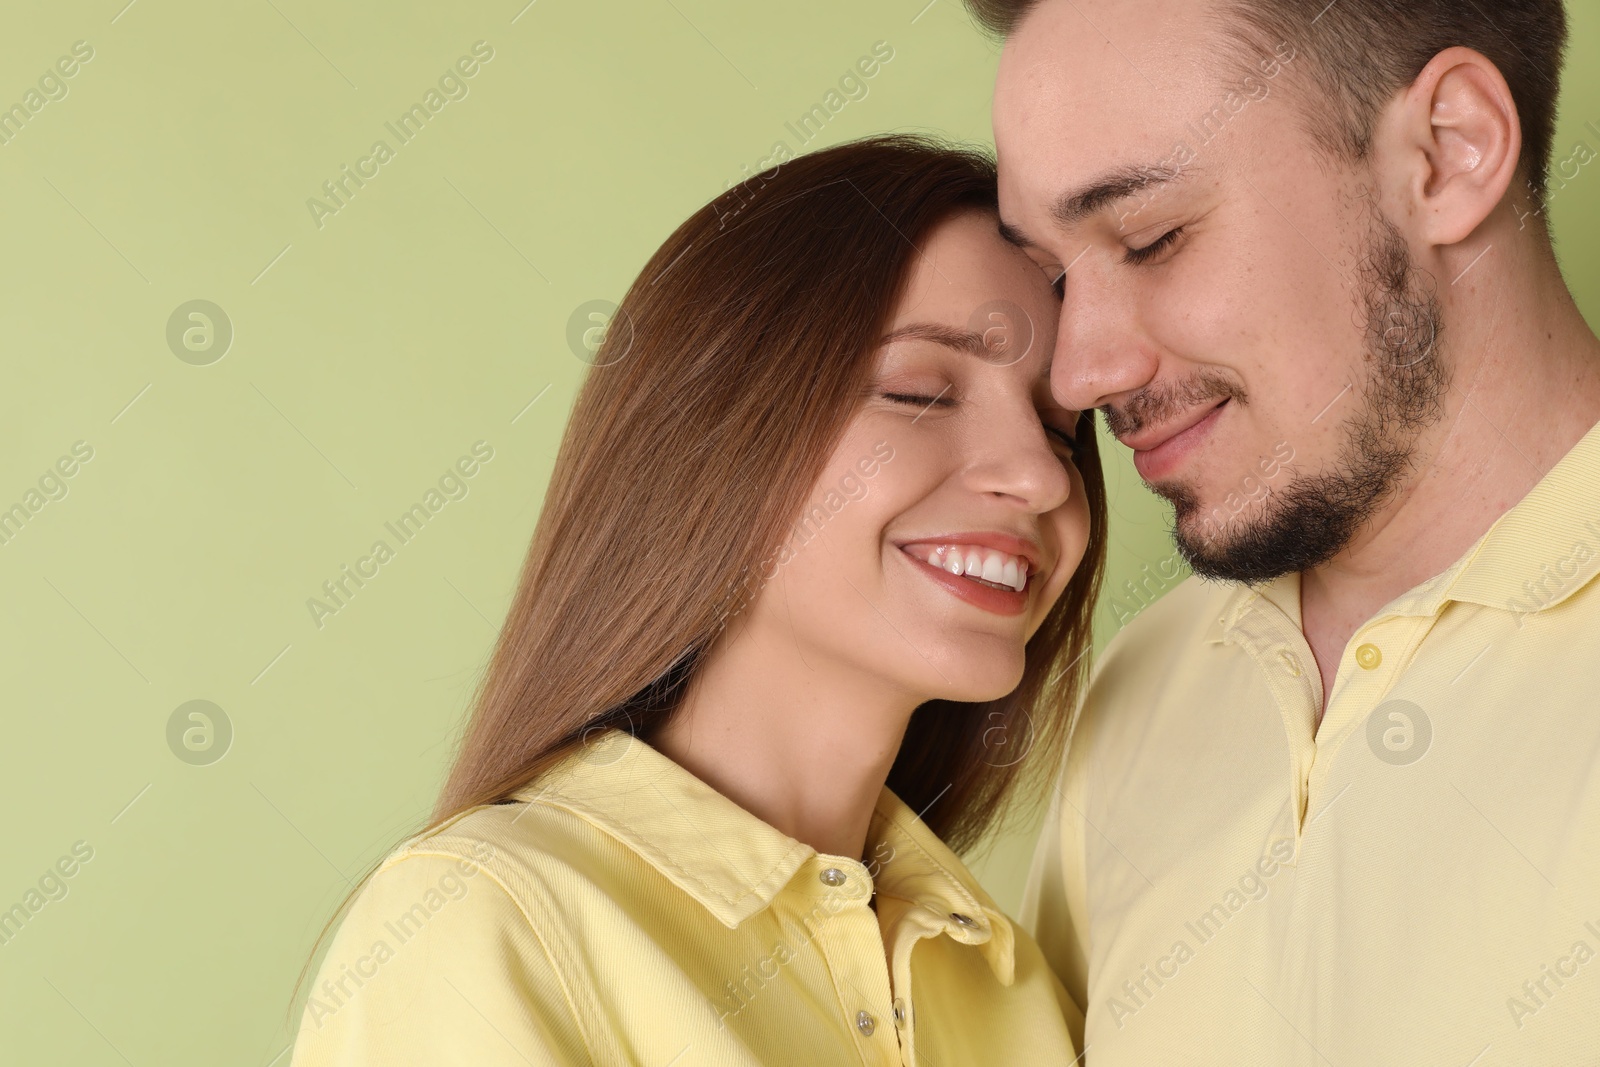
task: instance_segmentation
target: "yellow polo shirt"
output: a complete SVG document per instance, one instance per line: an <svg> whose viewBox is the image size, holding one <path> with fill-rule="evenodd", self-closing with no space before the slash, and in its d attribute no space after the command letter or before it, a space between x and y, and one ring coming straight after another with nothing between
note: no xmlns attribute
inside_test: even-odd
<svg viewBox="0 0 1600 1067"><path fill-rule="evenodd" d="M1600 1064L1600 581L1600 426L1596 427L1445 572L1397 597L1357 630L1343 652L1323 723L1313 730L1322 682L1301 630L1298 574L1252 588L1188 578L1109 641L1083 702L1023 903L1022 916L1086 1017L1081 1037L1089 1067L1262 1064L1274 1067L1477 1067Z"/></svg>
<svg viewBox="0 0 1600 1067"><path fill-rule="evenodd" d="M968 1065L1069 1064L1076 1058L1064 1012L1076 1010L1034 943L1005 917L954 854L886 787L871 822L865 860L819 853L747 812L646 743L613 729L508 803L477 807L397 848L356 898L328 949L305 1009L291 1067L515 1067L582 1064L693 1067L697 1065Z"/></svg>

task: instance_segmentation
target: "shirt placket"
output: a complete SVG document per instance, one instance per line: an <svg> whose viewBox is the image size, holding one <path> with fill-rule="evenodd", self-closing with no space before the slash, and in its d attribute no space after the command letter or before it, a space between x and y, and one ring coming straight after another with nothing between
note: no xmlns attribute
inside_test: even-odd
<svg viewBox="0 0 1600 1067"><path fill-rule="evenodd" d="M1254 659L1278 707L1287 747L1288 799L1268 845L1287 840L1294 845L1294 858L1284 863L1291 866L1298 860L1312 773L1318 755L1314 727L1316 711L1321 699L1320 680L1310 648L1299 629L1274 606L1259 600L1243 613L1230 631L1229 638Z"/></svg>
<svg viewBox="0 0 1600 1067"><path fill-rule="evenodd" d="M911 958L915 946L923 939L947 934L959 942L976 945L986 941L992 936L986 917L958 912L941 913L922 905L912 905L895 925L894 940L889 954L892 959L892 1018L899 1037L902 1067L915 1067L916 1061Z"/></svg>
<svg viewBox="0 0 1600 1067"><path fill-rule="evenodd" d="M900 1065L900 1054L893 1021L894 1004L888 962L877 918L869 905L873 882L863 863L821 853L811 859L798 877L811 879L814 888L801 899L809 914L816 917L814 942L827 963L844 1022L854 1037L862 1065Z"/></svg>
<svg viewBox="0 0 1600 1067"><path fill-rule="evenodd" d="M1438 616L1406 616L1388 615L1371 620L1356 631L1344 650L1316 744L1326 754L1314 772L1309 788L1319 796L1328 789L1327 776L1334 762L1330 757L1355 731L1368 730L1367 742L1379 759L1397 763L1410 762L1420 755L1415 746L1428 744L1428 737L1417 734L1428 722L1426 711L1406 700L1387 700Z"/></svg>

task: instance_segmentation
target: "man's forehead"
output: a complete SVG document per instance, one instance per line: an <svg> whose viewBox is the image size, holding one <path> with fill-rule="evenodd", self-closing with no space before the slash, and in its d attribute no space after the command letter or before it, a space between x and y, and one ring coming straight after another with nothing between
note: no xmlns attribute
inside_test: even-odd
<svg viewBox="0 0 1600 1067"><path fill-rule="evenodd" d="M996 114L995 139L1001 217L1008 220L1015 212L1048 213L1051 222L1077 223L1112 200L1180 178L1187 160L1177 147L1194 140L1183 127L1183 110L1163 106L1136 107L1123 100L1110 108L1082 107L1061 108L1010 128Z"/></svg>
<svg viewBox="0 0 1600 1067"><path fill-rule="evenodd" d="M1221 40L1224 35L1211 3L1193 4L1179 26L1134 27L1126 16L1096 31L1097 13L1163 6L1155 0L1044 0L1006 43L994 97L993 116L1003 237L1026 248L1050 229L1071 226L1124 198L1190 182L1201 163L1215 166L1232 146L1210 145L1215 109L1242 106L1240 54Z"/></svg>
<svg viewBox="0 0 1600 1067"><path fill-rule="evenodd" d="M1121 57L1131 66L1152 58L1152 49L1170 49L1175 41L1198 41L1218 33L1235 14L1231 9L1238 0L1038 0L1014 27L1004 42L1005 50L1023 56L1068 48L1080 56L1089 54L1085 49L1105 49Z"/></svg>
<svg viewBox="0 0 1600 1067"><path fill-rule="evenodd" d="M1209 0L1042 0L1003 44L995 88L992 111L997 137L1011 127L1026 126L1032 131L1075 127L1087 122L1176 112L1219 87L1237 60L1232 40Z"/></svg>

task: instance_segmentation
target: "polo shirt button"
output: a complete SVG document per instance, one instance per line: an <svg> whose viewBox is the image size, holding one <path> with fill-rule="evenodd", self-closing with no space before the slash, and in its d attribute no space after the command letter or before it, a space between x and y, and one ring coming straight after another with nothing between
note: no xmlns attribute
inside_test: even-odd
<svg viewBox="0 0 1600 1067"><path fill-rule="evenodd" d="M835 887L843 885L848 880L848 876L842 871L836 868L828 868L820 873L819 878L824 884Z"/></svg>
<svg viewBox="0 0 1600 1067"><path fill-rule="evenodd" d="M1302 670L1298 658L1286 650L1280 650L1279 657L1286 670L1294 677L1300 677Z"/></svg>
<svg viewBox="0 0 1600 1067"><path fill-rule="evenodd" d="M906 1011L904 1002L902 998L895 998L893 1002L893 1017L896 1027L904 1029L906 1020Z"/></svg>
<svg viewBox="0 0 1600 1067"><path fill-rule="evenodd" d="M1356 649L1355 658L1357 663L1362 669L1369 670L1375 669L1381 664L1382 656L1380 649L1371 643L1364 643Z"/></svg>
<svg viewBox="0 0 1600 1067"><path fill-rule="evenodd" d="M970 917L960 913L950 913L950 918L961 925L971 929L978 929L980 924Z"/></svg>
<svg viewBox="0 0 1600 1067"><path fill-rule="evenodd" d="M873 1016L865 1010L860 1010L856 1017L856 1024L859 1031L865 1036L871 1036L875 1029L875 1020Z"/></svg>

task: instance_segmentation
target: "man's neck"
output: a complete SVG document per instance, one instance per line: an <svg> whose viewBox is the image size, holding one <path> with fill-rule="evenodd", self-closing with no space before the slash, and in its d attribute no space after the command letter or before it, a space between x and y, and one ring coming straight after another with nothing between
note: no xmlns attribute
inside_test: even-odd
<svg viewBox="0 0 1600 1067"><path fill-rule="evenodd" d="M1302 627L1323 678L1323 711L1347 643L1353 634L1391 600L1452 566L1502 515L1525 497L1600 419L1600 344L1565 289L1531 249L1523 251L1529 262L1503 262L1482 273L1474 290L1450 294L1454 312L1446 339L1453 373L1440 420L1420 436L1408 478L1350 544L1330 562L1301 574ZM1516 258L1518 242L1509 242L1504 258Z"/></svg>

